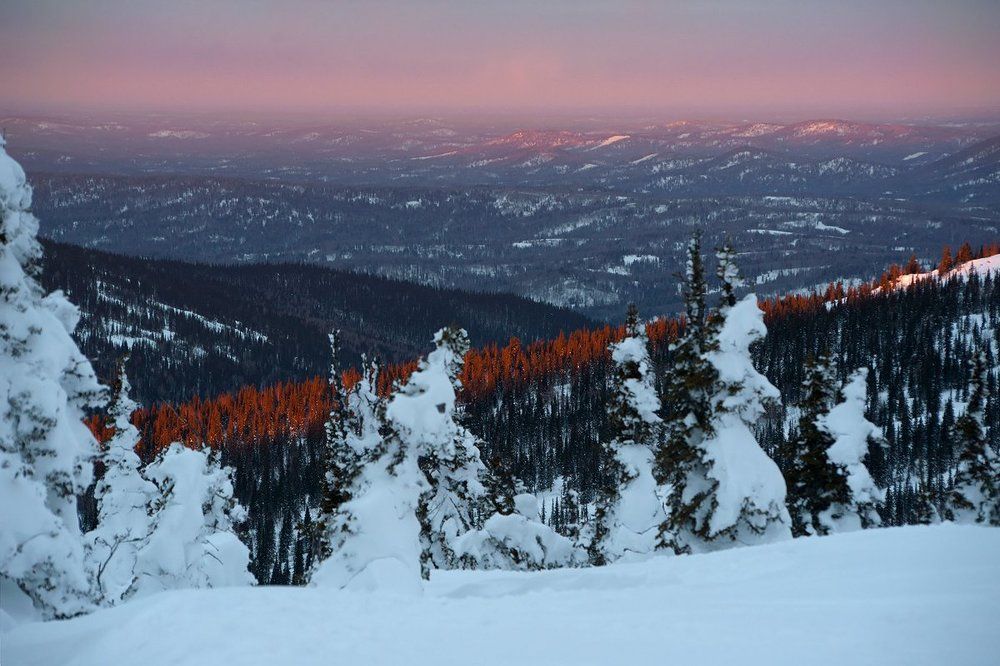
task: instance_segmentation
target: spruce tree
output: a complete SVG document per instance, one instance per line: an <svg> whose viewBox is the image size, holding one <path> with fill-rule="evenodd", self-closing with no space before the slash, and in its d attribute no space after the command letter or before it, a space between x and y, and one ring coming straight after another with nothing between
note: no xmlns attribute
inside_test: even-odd
<svg viewBox="0 0 1000 666"><path fill-rule="evenodd" d="M658 529L665 517L653 474L653 450L662 420L658 415L660 402L655 390L652 364L650 360L645 325L639 320L637 308L631 304L627 314L625 338L609 347L616 370L609 412L613 431L612 437L602 443L601 460L603 481L597 497L596 515L589 525L586 540L590 562L598 567L630 553L647 553L653 550Z"/></svg>
<svg viewBox="0 0 1000 666"><path fill-rule="evenodd" d="M963 523L982 523L1000 527L1000 457L989 442L985 421L986 394L988 370L986 354L980 351L969 362L971 376L968 405L965 412L955 423L952 436L954 446L959 452L957 469L952 490L946 494L943 513L946 519Z"/></svg>
<svg viewBox="0 0 1000 666"><path fill-rule="evenodd" d="M785 454L788 503L794 536L825 535L832 531L871 527L881 523L876 507L884 500L884 493L878 489L864 462L872 446L882 444L881 434L876 426L864 417L867 369L856 372L842 389L834 392L835 378L829 357L823 354L807 361L797 434L788 443Z"/></svg>
<svg viewBox="0 0 1000 666"><path fill-rule="evenodd" d="M131 423L131 416L138 406L130 397L130 385L124 369L127 356L119 362L112 400L108 411L113 431L101 458L105 468L104 474L96 485L94 493L98 508L98 522L96 528L86 535L87 564L95 579L98 602L104 605L113 605L126 599L134 592L137 579L135 572L137 555L150 536L153 525L152 506L158 494L157 487L142 474L140 459L135 450L140 440L139 430Z"/></svg>
<svg viewBox="0 0 1000 666"><path fill-rule="evenodd" d="M83 494L91 480L96 441L82 421L86 410L102 406L106 397L90 365L72 338L80 314L61 292L46 294L39 283L41 247L37 240L38 220L29 212L32 192L20 165L6 154L5 141L0 137L0 580L5 596L23 592L46 619L68 617L91 610L92 580L87 571L78 515L77 497Z"/></svg>

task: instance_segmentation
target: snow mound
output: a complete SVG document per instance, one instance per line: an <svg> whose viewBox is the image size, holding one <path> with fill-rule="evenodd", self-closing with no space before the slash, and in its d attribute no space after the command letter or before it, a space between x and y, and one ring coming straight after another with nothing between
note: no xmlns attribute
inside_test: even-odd
<svg viewBox="0 0 1000 666"><path fill-rule="evenodd" d="M142 664L146 666L220 664L260 665L397 664L621 664L644 663L758 664L809 664L865 664L950 665L994 663L1000 642L995 623L1000 607L1000 529L945 524L864 531L684 557L664 557L597 568L533 572L436 572L423 596L406 597L311 588L227 588L166 592L68 621L23 624L3 635L1 660L5 666Z"/></svg>

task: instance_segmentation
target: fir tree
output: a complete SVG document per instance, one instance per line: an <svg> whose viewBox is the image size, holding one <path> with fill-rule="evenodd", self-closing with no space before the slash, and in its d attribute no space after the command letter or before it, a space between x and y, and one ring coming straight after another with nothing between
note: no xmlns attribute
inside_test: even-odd
<svg viewBox="0 0 1000 666"><path fill-rule="evenodd" d="M627 311L626 337L609 348L616 370L610 408L613 436L602 444L603 485L599 491L595 519L588 525L587 546L591 563L598 566L614 561L627 553L647 553L653 549L658 528L665 518L653 474L653 446L662 422L658 414L660 403L656 393L645 325L639 320L637 309L632 304Z"/></svg>
<svg viewBox="0 0 1000 666"><path fill-rule="evenodd" d="M150 514L152 505L158 494L157 487L145 477L140 469L141 462L136 450L140 437L139 431L131 422L131 416L138 406L130 397L130 384L125 372L126 357L120 361L111 404L108 411L113 430L102 458L105 469L104 476L96 483L95 496L98 507L98 522L96 528L86 535L87 557L88 566L94 575L99 604L112 605L124 600L134 592L136 581L135 567L138 553L147 541L152 531L153 518Z"/></svg>
<svg viewBox="0 0 1000 666"><path fill-rule="evenodd" d="M1000 457L989 443L985 423L986 392L988 371L986 354L979 351L969 363L971 375L968 404L965 412L955 423L952 437L955 447L959 452L957 471L952 489L945 497L944 517L949 520L965 523L983 523L994 526L1000 526Z"/></svg>

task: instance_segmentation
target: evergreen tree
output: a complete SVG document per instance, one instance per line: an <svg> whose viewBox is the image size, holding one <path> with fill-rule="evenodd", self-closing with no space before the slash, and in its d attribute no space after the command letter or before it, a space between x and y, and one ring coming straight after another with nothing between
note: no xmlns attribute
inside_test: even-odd
<svg viewBox="0 0 1000 666"><path fill-rule="evenodd" d="M669 496L669 515L661 528L661 544L679 554L701 552L786 538L790 536L790 520L785 504L785 483L778 468L759 446L752 429L763 414L765 405L779 399L780 393L754 367L748 347L766 335L762 312L753 293L738 301L734 293L741 283L733 261L735 253L727 242L717 253L722 300L718 314L710 321L703 359L713 368L715 380L709 388L708 405L708 429L692 429L687 441L680 441L684 454L676 457L679 462Z"/></svg>
<svg viewBox="0 0 1000 666"><path fill-rule="evenodd" d="M834 392L835 380L829 357L825 355L807 361L797 434L788 442L786 478L788 489L788 504L794 536L825 535L833 531L872 527L882 522L875 508L884 500L884 493L878 489L863 461L868 454L872 444L880 444L882 440L878 428L864 417L867 369L859 370L839 392Z"/></svg>
<svg viewBox="0 0 1000 666"><path fill-rule="evenodd" d="M655 471L658 483L663 486L679 489L688 470L700 464L700 446L704 440L712 435L712 412L710 399L718 374L706 357L715 341L711 339L706 304L707 286L701 252L701 233L695 232L687 248L684 300L685 304L684 328L677 340L670 345L672 356L671 371L665 379L663 403L666 412L662 439L655 456ZM667 516L658 531L658 548L670 547L671 533L683 518ZM672 492L669 504L674 505L680 502L679 492Z"/></svg>
<svg viewBox="0 0 1000 666"><path fill-rule="evenodd" d="M45 618L69 617L91 610L92 581L87 571L78 515L77 496L82 495L91 481L96 442L82 421L86 409L100 407L106 398L89 363L71 337L79 319L78 310L58 291L46 295L38 282L41 248L37 240L38 221L29 211L32 193L21 166L6 154L4 139L0 138L0 508L0 583L5 597L24 593Z"/></svg>
<svg viewBox="0 0 1000 666"><path fill-rule="evenodd" d="M334 331L328 336L331 350L331 362L329 376L330 391L332 399L330 413L324 425L323 470L320 510L315 523L316 537L312 543L317 549L314 559L318 562L328 559L334 549L336 516L341 506L350 499L351 484L359 470L359 459L347 442L349 429L347 403L339 362L339 343L340 331Z"/></svg>
<svg viewBox="0 0 1000 666"><path fill-rule="evenodd" d="M422 573L426 579L431 568L449 569L467 566L455 555L454 542L459 536L476 527L477 509L486 492L483 481L487 473L480 456L480 441L459 422L456 398L460 385L459 376L469 347L468 336L464 329L449 327L440 330L435 337L436 350L421 364L404 389L415 392L411 396L434 402L426 407L432 412L418 418L392 410L398 422L404 426L409 442L419 450L419 464L427 482L427 488L421 496L417 515L421 523Z"/></svg>
<svg viewBox="0 0 1000 666"><path fill-rule="evenodd" d="M983 523L994 526L1000 526L1000 457L989 443L985 423L986 392L988 371L986 354L980 351L970 362L971 378L968 403L965 413L956 421L952 436L955 448L959 451L958 465L953 487L945 497L944 517L949 520L965 523Z"/></svg>
<svg viewBox="0 0 1000 666"><path fill-rule="evenodd" d="M86 535L87 558L88 566L94 576L99 604L112 605L124 600L134 592L136 581L135 567L138 553L152 532L151 507L158 494L157 486L145 478L140 468L141 462L136 450L140 437L138 430L131 422L131 416L138 406L130 397L130 384L125 372L126 357L119 364L111 405L108 412L114 430L102 458L106 471L96 485L95 496L98 507L98 522L96 528Z"/></svg>
<svg viewBox="0 0 1000 666"><path fill-rule="evenodd" d="M586 542L591 563L599 567L630 553L647 553L653 550L658 528L665 518L653 472L653 448L662 422L657 413L660 409L660 402L656 393L645 325L639 320L637 309L632 304L627 312L626 337L609 348L616 371L610 409L613 436L602 444L602 460L604 483L599 491L595 518L588 526Z"/></svg>
<svg viewBox="0 0 1000 666"><path fill-rule="evenodd" d="M137 553L136 570L136 596L172 589L251 585L255 582L248 569L250 552L235 533L235 526L246 519L246 512L233 496L232 468L222 466L220 454L207 448L196 450L175 443L163 451L146 467L145 476L157 486L159 494L152 506L153 524L151 534Z"/></svg>
<svg viewBox="0 0 1000 666"><path fill-rule="evenodd" d="M350 476L349 486L342 491L347 498L332 515L325 530L330 546L329 556L315 561L309 584L352 589L391 589L397 591L414 591L420 588L420 557L419 524L415 513L425 484L417 465L417 449L409 445L387 419L389 405L377 395L379 364L371 363L366 367L364 375L347 395L344 404L345 431L342 445L350 450L352 458L358 461L357 472ZM391 400L400 398L398 390Z"/></svg>

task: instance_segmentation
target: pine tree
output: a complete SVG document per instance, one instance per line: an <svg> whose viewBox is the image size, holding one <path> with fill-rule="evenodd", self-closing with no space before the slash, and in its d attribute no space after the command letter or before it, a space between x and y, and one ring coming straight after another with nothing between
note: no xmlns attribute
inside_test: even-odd
<svg viewBox="0 0 1000 666"><path fill-rule="evenodd" d="M5 596L19 588L46 618L70 617L92 609L92 578L88 575L78 517L77 496L82 495L91 481L96 442L83 423L84 410L101 406L106 398L90 365L71 337L79 319L78 310L58 291L46 295L38 282L41 247L37 240L38 221L29 211L32 193L21 166L6 154L4 139L0 138L0 377L0 539L0 583L5 583Z"/></svg>
<svg viewBox="0 0 1000 666"><path fill-rule="evenodd" d="M956 420L952 437L955 447L959 452L957 471L952 490L945 496L944 517L949 520L965 523L983 523L994 526L1000 526L1000 457L989 443L985 423L986 392L988 371L986 354L980 351L969 361L971 376L968 405L964 414Z"/></svg>
<svg viewBox="0 0 1000 666"><path fill-rule="evenodd" d="M690 428L688 439L678 442L684 453L676 457L679 463L674 473L669 500L670 512L661 529L661 546L683 554L782 539L790 537L790 520L785 504L785 483L778 468L759 446L752 429L763 414L765 405L779 399L780 393L754 368L748 347L766 335L762 312L753 293L738 301L734 293L741 283L733 261L735 253L728 241L717 253L722 299L717 315L709 320L702 359L713 367L714 382L708 389L708 428Z"/></svg>
<svg viewBox="0 0 1000 666"><path fill-rule="evenodd" d="M157 487L144 476L140 468L141 462L135 450L141 435L130 419L138 406L130 397L130 385L124 369L127 357L120 361L111 404L108 411L113 430L102 458L105 469L104 476L96 483L95 496L98 507L98 524L85 538L88 565L95 579L99 604L114 605L124 600L134 592L136 581L135 567L138 553L147 541L152 531L151 507L158 494Z"/></svg>
<svg viewBox="0 0 1000 666"><path fill-rule="evenodd" d="M820 427L820 422L832 409L836 396L836 381L829 356L824 352L816 357L808 357L805 364L805 377L802 387L803 396L798 405L800 413L797 429L789 439L782 457L786 462L787 503L792 522L793 535L798 537L822 532L823 527L819 522L819 517L836 500L834 489L841 486L841 477L828 460L826 452L833 443L833 437L824 429Z"/></svg>
<svg viewBox="0 0 1000 666"><path fill-rule="evenodd" d="M658 529L665 517L653 474L653 450L662 420L658 415L660 402L655 390L652 364L650 360L645 326L639 319L637 309L632 304L627 312L626 337L609 348L616 370L610 409L613 436L602 444L603 484L599 491L595 518L588 526L587 545L590 562L599 567L630 553L647 553L653 550Z"/></svg>

